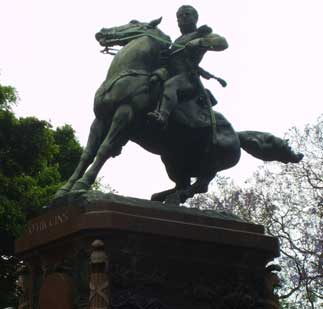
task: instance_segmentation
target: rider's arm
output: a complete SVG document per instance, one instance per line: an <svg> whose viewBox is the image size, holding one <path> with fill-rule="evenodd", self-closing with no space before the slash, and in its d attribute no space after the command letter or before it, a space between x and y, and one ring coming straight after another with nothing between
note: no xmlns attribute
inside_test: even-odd
<svg viewBox="0 0 323 309"><path fill-rule="evenodd" d="M211 33L211 34L208 35L202 38L200 38L200 43L201 47L208 49L206 50L220 51L224 50L228 48L228 44L225 38L219 35Z"/></svg>
<svg viewBox="0 0 323 309"><path fill-rule="evenodd" d="M228 44L225 38L220 36L216 34L211 33L201 38L195 39L191 41L187 44L187 47L192 48L201 48L206 50L215 51L220 51L224 50L228 48Z"/></svg>

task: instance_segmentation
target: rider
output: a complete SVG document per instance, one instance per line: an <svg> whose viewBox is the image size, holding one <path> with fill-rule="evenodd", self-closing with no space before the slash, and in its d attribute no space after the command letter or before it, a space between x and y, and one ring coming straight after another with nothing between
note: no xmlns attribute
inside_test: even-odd
<svg viewBox="0 0 323 309"><path fill-rule="evenodd" d="M182 34L172 45L168 62L167 69L162 68L154 72L155 80L158 78L165 81L163 93L160 105L158 106L156 110L148 114L148 117L164 128L167 126L169 116L178 103L178 97L179 93L189 93L198 88L202 97L206 93L199 78L200 75L207 75L208 73L200 68L199 64L207 50L216 51L221 51L229 47L224 37L212 33L212 28L205 25L197 28L198 14L195 8L189 5L182 5L177 12L177 19L178 25ZM209 74L208 77L212 76Z"/></svg>

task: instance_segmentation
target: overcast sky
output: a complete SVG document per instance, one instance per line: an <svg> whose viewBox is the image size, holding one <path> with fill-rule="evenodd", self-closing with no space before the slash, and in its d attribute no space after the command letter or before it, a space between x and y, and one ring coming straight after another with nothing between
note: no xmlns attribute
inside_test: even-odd
<svg viewBox="0 0 323 309"><path fill-rule="evenodd" d="M1 13L0 24L0 83L14 85L19 92L21 100L15 111L20 116L34 116L51 122L54 127L67 123L72 125L81 144L85 145L89 128L94 116L92 110L94 93L105 77L112 56L100 54L101 49L93 35L103 27L123 25L132 19L147 21L163 16L160 28L174 39L179 36L175 14L178 7L183 4L191 4L200 12L199 25L208 24L214 31L227 39L230 48L222 52L208 52L201 65L212 73L225 79L228 83L227 88L221 88L216 81L204 82L219 101L216 109L225 115L237 130L253 130L266 131L282 137L289 128L314 121L323 110L322 74L323 70L323 17L323 0L205 0L185 2L174 0L170 1L148 0L129 1L85 0L0 0ZM148 153L130 142L124 149L122 155L108 162L100 174L104 183L108 183L121 194L148 198L152 193L173 187L158 157ZM244 153L238 166L220 174L233 177L239 182L250 176L260 162Z"/></svg>

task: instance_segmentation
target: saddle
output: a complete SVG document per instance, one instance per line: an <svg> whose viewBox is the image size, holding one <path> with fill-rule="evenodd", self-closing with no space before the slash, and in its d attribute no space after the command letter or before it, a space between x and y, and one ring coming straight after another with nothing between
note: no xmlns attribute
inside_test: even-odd
<svg viewBox="0 0 323 309"><path fill-rule="evenodd" d="M207 88L206 91L207 98L201 97L197 95L190 98L186 97L187 98L180 99L179 103L176 107L171 116L170 120L192 128L203 128L212 126L211 114L212 110L209 102L213 106L217 104L217 101L210 91Z"/></svg>

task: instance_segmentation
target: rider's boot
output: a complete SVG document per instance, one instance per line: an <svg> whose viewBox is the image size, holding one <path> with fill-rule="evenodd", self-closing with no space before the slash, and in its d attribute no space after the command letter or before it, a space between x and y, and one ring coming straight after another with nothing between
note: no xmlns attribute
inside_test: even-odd
<svg viewBox="0 0 323 309"><path fill-rule="evenodd" d="M164 94L161 102L159 110L157 109L154 111L147 114L147 117L154 122L161 128L163 129L167 128L168 124L168 120L171 112L174 108L176 104L170 97L165 94Z"/></svg>
<svg viewBox="0 0 323 309"><path fill-rule="evenodd" d="M169 114L165 112L161 111L154 111L147 114L147 117L151 120L159 127L163 129L164 129L167 127L168 123Z"/></svg>

